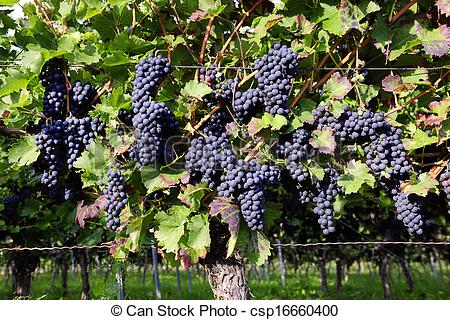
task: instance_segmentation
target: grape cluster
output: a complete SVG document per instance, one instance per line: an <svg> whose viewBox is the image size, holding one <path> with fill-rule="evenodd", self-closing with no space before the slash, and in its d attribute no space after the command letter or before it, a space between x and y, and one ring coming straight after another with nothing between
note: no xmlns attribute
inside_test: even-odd
<svg viewBox="0 0 450 320"><path fill-rule="evenodd" d="M207 83L215 83L221 80L222 76L220 72L217 64L212 64L211 67L203 67L199 68L199 80Z"/></svg>
<svg viewBox="0 0 450 320"><path fill-rule="evenodd" d="M168 59L160 55L156 56L152 52L148 58L141 61L136 65L136 76L134 83L132 98L132 105L135 110L139 110L144 104L149 102L150 99L154 99L158 89L164 78L172 71L171 65Z"/></svg>
<svg viewBox="0 0 450 320"><path fill-rule="evenodd" d="M270 113L272 115L280 114L281 115L287 115L289 111L288 98L291 88L291 79L298 73L297 58L297 54L287 46L276 43L272 47L262 58L255 61L254 66L258 71L256 78L258 82L258 86L263 94L264 98L265 111Z"/></svg>
<svg viewBox="0 0 450 320"><path fill-rule="evenodd" d="M64 111L66 110L66 97L67 93L66 82L66 78L64 72L64 60L60 59L53 59L46 63L41 72L40 77L42 84L45 88L44 97L44 115L49 118L56 119L62 119Z"/></svg>
<svg viewBox="0 0 450 320"><path fill-rule="evenodd" d="M87 116L88 117L79 118L69 117L64 120L63 127L65 132L64 137L64 144L66 147L66 152L68 169L72 168L74 163L85 149L94 139L94 132L92 128L92 121L91 117Z"/></svg>
<svg viewBox="0 0 450 320"><path fill-rule="evenodd" d="M193 183L199 183L206 182L209 188L214 188L220 180L220 177L224 169L232 169L237 161L237 158L233 152L231 144L225 133L214 135L212 131L205 131L206 135L192 139L191 143L185 158L185 167L188 171L190 175L190 181Z"/></svg>
<svg viewBox="0 0 450 320"><path fill-rule="evenodd" d="M76 81L71 90L70 101L70 110L73 116L80 117L84 116L89 110L92 105L92 100L97 96L97 91L91 84L87 83L83 85L80 81Z"/></svg>
<svg viewBox="0 0 450 320"><path fill-rule="evenodd" d="M335 231L333 219L334 215L333 205L333 201L336 196L341 190L337 183L340 177L340 176L336 169L329 167L324 168L325 174L323 179L314 183L314 191L315 193L313 199L312 199L314 206L313 212L319 216L318 222L324 234L326 235Z"/></svg>
<svg viewBox="0 0 450 320"><path fill-rule="evenodd" d="M238 160L237 164L223 176L221 178L222 181L218 188L218 195L222 197L227 197L234 196L238 201L241 213L244 219L251 230L262 230L264 225L264 214L265 210L264 201L264 186L265 176L260 169L260 166L255 161L245 162L242 160Z"/></svg>
<svg viewBox="0 0 450 320"><path fill-rule="evenodd" d="M285 160L286 169L296 188L296 191L300 204L305 205L310 202L310 191L306 188L308 185L309 172L303 163L309 159L316 155L316 153L309 143L311 136L310 131L303 128L300 128L280 141L278 145L278 155Z"/></svg>
<svg viewBox="0 0 450 320"><path fill-rule="evenodd" d="M374 172L378 177L384 173L387 177L396 176L402 176L409 172L412 168L411 163L407 160L405 151L404 150L404 146L400 139L403 130L396 128L389 128L385 133L381 133L376 140L364 148L366 163Z"/></svg>
<svg viewBox="0 0 450 320"><path fill-rule="evenodd" d="M400 191L395 191L393 197L397 214L397 219L403 222L408 231L411 235L413 234L420 235L423 233L422 226L423 224L422 217L420 214L420 207L419 203L411 198L411 197Z"/></svg>
<svg viewBox="0 0 450 320"><path fill-rule="evenodd" d="M251 117L255 116L257 112L263 110L264 102L262 92L258 87L254 89L249 89L243 92L236 92L234 102L232 108L233 108L233 112L237 120L243 123L248 122L251 118Z"/></svg>
<svg viewBox="0 0 450 320"><path fill-rule="evenodd" d="M207 111L210 111L219 105L223 106L211 116L206 124L203 129L205 131L211 131L219 133L225 132L225 125L232 121L232 117L229 111L228 107L231 107L231 102L235 86L235 79L230 79L224 82L213 84L213 92L203 97L204 103L205 101Z"/></svg>
<svg viewBox="0 0 450 320"><path fill-rule="evenodd" d="M116 231L119 226L120 228L120 213L125 207L128 201L125 191L125 180L120 171L116 170L109 170L107 176L108 186L103 190L103 194L107 196L106 208L107 214L106 222L106 226L113 231Z"/></svg>
<svg viewBox="0 0 450 320"><path fill-rule="evenodd" d="M40 149L43 163L48 169L45 170L41 178L41 183L46 186L51 194L56 195L58 188L58 181L63 173L63 164L65 157L63 144L64 140L64 124L62 120L58 120L49 125L43 124L41 131L35 138L37 147Z"/></svg>
<svg viewBox="0 0 450 320"><path fill-rule="evenodd" d="M312 114L313 114L317 128L322 129L326 127L332 129L335 136L340 142L360 142L366 140L375 140L381 132L390 129L383 114L379 112L375 113L367 109L359 113L351 110L345 105L343 108L342 112L338 117L334 117L324 106L320 106L313 110Z"/></svg>
<svg viewBox="0 0 450 320"><path fill-rule="evenodd" d="M69 173L64 186L64 200L69 201L74 200L79 198L81 194L82 186L81 176L77 173L73 171L69 172Z"/></svg>
<svg viewBox="0 0 450 320"><path fill-rule="evenodd" d="M442 173L440 177L440 182L443 188L444 188L444 192L446 195L448 207L450 213L450 171L445 171L447 172Z"/></svg>
<svg viewBox="0 0 450 320"><path fill-rule="evenodd" d="M152 101L145 101L139 108L135 107L134 109L133 126L136 129L135 132L136 143L130 153L131 158L138 162L139 168L153 164L162 159L163 153L163 148L166 140L174 131L178 127L178 122L165 103L159 103Z"/></svg>

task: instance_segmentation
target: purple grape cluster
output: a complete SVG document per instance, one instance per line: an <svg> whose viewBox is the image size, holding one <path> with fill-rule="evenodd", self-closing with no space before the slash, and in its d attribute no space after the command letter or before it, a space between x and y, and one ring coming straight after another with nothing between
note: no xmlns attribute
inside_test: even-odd
<svg viewBox="0 0 450 320"><path fill-rule="evenodd" d="M64 132L64 144L66 147L66 153L68 169L72 168L75 161L79 158L81 154L85 149L95 138L94 133L92 126L92 120L90 116L85 117L81 118L70 117L66 118L63 124Z"/></svg>
<svg viewBox="0 0 450 320"><path fill-rule="evenodd" d="M67 97L66 78L64 72L65 60L54 58L45 64L40 74L41 83L45 87L44 98L44 114L47 118L58 119L62 119L66 108L66 95Z"/></svg>
<svg viewBox="0 0 450 320"><path fill-rule="evenodd" d="M337 183L340 177L340 176L336 169L329 167L324 168L325 174L324 178L320 181L316 181L313 185L314 195L312 199L314 206L313 212L319 216L318 222L324 234L326 235L335 231L334 223L333 221L334 215L333 202L337 194L341 192L341 190Z"/></svg>
<svg viewBox="0 0 450 320"><path fill-rule="evenodd" d="M63 175L65 157L64 148L64 124L62 120L58 120L49 125L43 124L41 131L35 138L37 146L41 152L41 159L43 164L47 169L42 173L41 182L48 190L52 197L56 197L59 187L58 185Z"/></svg>
<svg viewBox="0 0 450 320"><path fill-rule="evenodd" d="M272 47L262 58L255 61L254 66L258 71L256 78L258 82L258 86L263 94L264 98L265 111L270 113L272 115L280 114L285 116L289 113L288 97L292 87L291 82L292 78L297 75L298 71L297 60L297 54L287 46L276 43Z"/></svg>
<svg viewBox="0 0 450 320"><path fill-rule="evenodd" d="M224 169L232 169L237 161L237 156L233 153L231 144L226 134L215 134L211 131L206 131L204 136L200 136L192 139L191 143L185 158L185 167L188 171L190 175L190 179L191 183L201 183L206 182L209 188L214 188L219 182Z"/></svg>
<svg viewBox="0 0 450 320"><path fill-rule="evenodd" d="M160 55L155 56L152 52L148 58L141 61L135 66L136 73L136 77L134 81L132 100L132 105L135 110L140 110L140 108L145 107L144 104L155 98L158 88L164 79L173 70L168 59Z"/></svg>
<svg viewBox="0 0 450 320"><path fill-rule="evenodd" d="M138 108L134 108L133 126L135 129L135 134L136 142L130 154L131 158L138 163L140 169L145 166L153 165L162 160L163 154L163 148L166 140L176 129L178 125L178 122L165 103L159 103L152 101L146 101Z"/></svg>
<svg viewBox="0 0 450 320"><path fill-rule="evenodd" d="M239 122L246 123L254 116L259 112L264 109L264 101L262 91L258 88L253 89L249 89L243 92L236 92L235 97L232 108L234 115Z"/></svg>
<svg viewBox="0 0 450 320"><path fill-rule="evenodd" d="M120 226L120 214L127 204L128 200L125 190L126 190L125 180L123 176L119 170L116 169L108 171L107 176L108 186L103 190L103 194L107 196L106 208L107 214L106 222L106 226L113 231L116 231Z"/></svg>
<svg viewBox="0 0 450 320"><path fill-rule="evenodd" d="M447 172L442 173L440 177L440 182L443 188L444 192L446 196L448 208L450 213L450 171L445 171Z"/></svg>
<svg viewBox="0 0 450 320"><path fill-rule="evenodd" d="M91 84L87 83L83 85L81 81L76 81L71 90L70 101L70 111L74 117L83 117L89 111L92 106L92 100L97 96L97 91Z"/></svg>

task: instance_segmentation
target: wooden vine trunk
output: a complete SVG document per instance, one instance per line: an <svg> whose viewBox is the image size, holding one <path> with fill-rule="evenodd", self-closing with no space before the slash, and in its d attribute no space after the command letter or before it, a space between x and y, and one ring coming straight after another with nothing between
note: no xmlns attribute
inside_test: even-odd
<svg viewBox="0 0 450 320"><path fill-rule="evenodd" d="M241 259L238 257L234 257L226 258L227 247L226 246L229 235L228 231L225 226L221 225L218 221L212 221L210 230L211 236L211 246L210 251L202 262L205 268L210 286L216 299L221 300L245 300L250 298L250 292L245 274L244 266Z"/></svg>
<svg viewBox="0 0 450 320"><path fill-rule="evenodd" d="M10 257L12 264L13 286L13 297L26 297L30 295L31 279L32 274L35 270L39 263L39 257L35 255L28 252L13 252Z"/></svg>
<svg viewBox="0 0 450 320"><path fill-rule="evenodd" d="M82 300L86 300L90 299L90 285L89 281L88 262L87 252L81 249L77 251L77 256L78 262L80 266L80 273L82 281L82 291L81 298Z"/></svg>

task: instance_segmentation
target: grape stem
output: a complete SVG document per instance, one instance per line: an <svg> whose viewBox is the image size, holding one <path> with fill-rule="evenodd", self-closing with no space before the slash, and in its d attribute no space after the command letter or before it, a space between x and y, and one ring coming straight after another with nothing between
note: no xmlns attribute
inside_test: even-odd
<svg viewBox="0 0 450 320"><path fill-rule="evenodd" d="M249 154L245 157L244 161L247 162L251 160L253 158L264 143L264 140L260 140L254 147Z"/></svg>
<svg viewBox="0 0 450 320"><path fill-rule="evenodd" d="M35 3L41 12L44 17L44 21L46 25L50 28L53 34L57 37L59 37L59 33L56 30L45 9L41 2L38 0L34 0Z"/></svg>
<svg viewBox="0 0 450 320"><path fill-rule="evenodd" d="M239 30L246 21L251 14L258 8L258 6L262 4L265 0L259 0L253 5L249 11L245 12L244 15L231 34L220 51L217 55L215 62L217 65L223 57L226 50L229 45L234 38L237 34Z"/></svg>
<svg viewBox="0 0 450 320"><path fill-rule="evenodd" d="M160 13L155 3L151 0L147 0L149 3L152 9L156 15L158 19L159 24L165 38L167 37L168 35L167 31L164 25L164 21L163 21ZM168 50L168 57L169 61L171 61L172 49L170 45L167 41L166 38L165 40L167 44Z"/></svg>
<svg viewBox="0 0 450 320"><path fill-rule="evenodd" d="M432 86L426 90L420 93L408 101L404 104L387 112L386 111L386 116L403 109L423 96L431 92L436 91L436 89L441 81L450 74L450 70L448 70L439 78L438 78Z"/></svg>
<svg viewBox="0 0 450 320"><path fill-rule="evenodd" d="M417 0L413 0L407 4L393 17L389 23L392 24L396 22L407 10L417 2Z"/></svg>
<svg viewBox="0 0 450 320"><path fill-rule="evenodd" d="M207 43L209 38L212 27L214 22L215 16L212 16L209 20L206 29L201 48L199 60L200 64L203 64L204 62L204 56L206 48Z"/></svg>
<svg viewBox="0 0 450 320"><path fill-rule="evenodd" d="M94 105L104 93L110 89L111 84L111 80L109 80L97 94L93 99L91 102L91 105Z"/></svg>

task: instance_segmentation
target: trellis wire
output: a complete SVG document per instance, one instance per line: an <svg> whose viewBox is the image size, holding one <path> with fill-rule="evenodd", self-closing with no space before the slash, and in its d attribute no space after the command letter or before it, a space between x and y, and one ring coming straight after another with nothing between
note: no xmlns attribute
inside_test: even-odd
<svg viewBox="0 0 450 320"><path fill-rule="evenodd" d="M417 69L431 71L436 70L449 69L449 66L431 67L420 67L422 66L414 67L319 67L310 67L306 66L304 67L300 67L304 70L325 71L344 69L342 70L375 71L416 71ZM199 69L203 68L207 69L238 70L245 70L252 71L257 69L252 67L236 66L218 66L192 65L172 65L173 68L182 69ZM6 67L14 65L20 65L20 63L16 61L4 61L0 60L0 67ZM84 67L87 65L79 64L72 64L69 66L76 68Z"/></svg>
<svg viewBox="0 0 450 320"><path fill-rule="evenodd" d="M427 246L446 246L450 245L450 242L444 241L435 242L413 241L351 241L353 242L347 241L349 242L326 242L304 243L273 243L272 246L277 247L314 247L337 246L343 245L346 246L350 246L357 245L355 246L366 245L404 245ZM105 245L81 246L71 246L49 247L6 247L0 248L0 252L3 251L58 251L63 250L86 249L110 249L114 247L114 245L110 245L104 244Z"/></svg>

